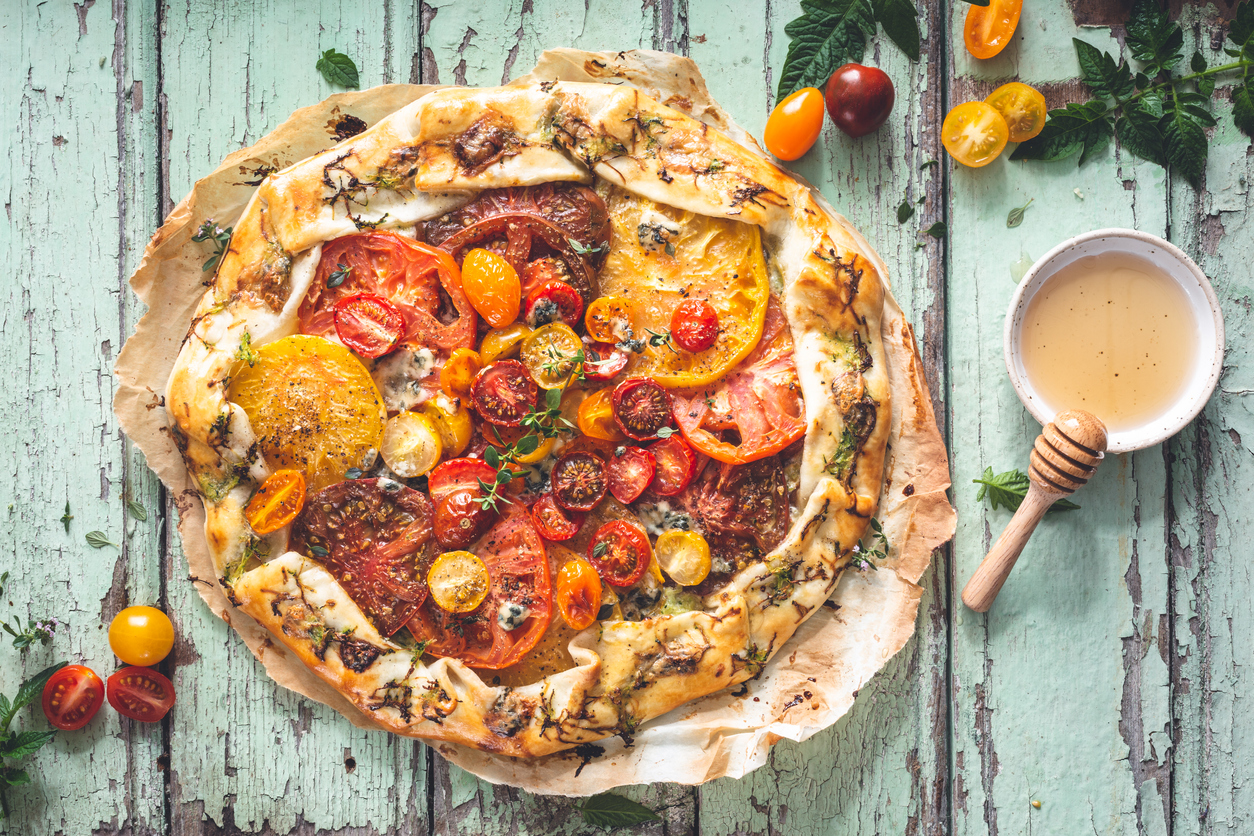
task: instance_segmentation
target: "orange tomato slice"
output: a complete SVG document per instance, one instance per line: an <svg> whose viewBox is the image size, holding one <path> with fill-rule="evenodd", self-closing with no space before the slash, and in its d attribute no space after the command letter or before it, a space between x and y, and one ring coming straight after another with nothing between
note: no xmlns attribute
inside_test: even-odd
<svg viewBox="0 0 1254 836"><path fill-rule="evenodd" d="M625 437L615 424L612 403L612 388L605 388L592 393L579 404L577 423L581 433L590 438L612 442L623 441Z"/></svg>
<svg viewBox="0 0 1254 836"><path fill-rule="evenodd" d="M951 156L961 164L975 168L982 167L990 163L1002 152L1009 138L1009 129L1005 120L997 110L985 102L969 102L956 106L946 117L942 126L942 143Z"/></svg>
<svg viewBox="0 0 1254 836"><path fill-rule="evenodd" d="M985 59L996 56L1008 45L1017 27L1022 9L1023 0L991 0L987 6L969 6L964 28L964 41L969 52L976 58Z"/></svg>
<svg viewBox="0 0 1254 836"><path fill-rule="evenodd" d="M1006 121L1009 131L1008 141L1019 143L1037 136L1042 130L1046 121L1047 109L1044 96L1038 91L1028 85L1018 82L1010 82L999 87L984 100L999 112Z"/></svg>
<svg viewBox="0 0 1254 836"><path fill-rule="evenodd" d="M299 514L305 503L306 489L304 476L298 470L278 470L265 480L259 490L253 495L245 509L245 515L250 525L257 534L264 535L269 534L290 523Z"/></svg>

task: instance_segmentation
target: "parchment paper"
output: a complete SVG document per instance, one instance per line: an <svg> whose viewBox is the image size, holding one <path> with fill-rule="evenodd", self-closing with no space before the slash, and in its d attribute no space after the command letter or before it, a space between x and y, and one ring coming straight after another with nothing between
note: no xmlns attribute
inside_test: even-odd
<svg viewBox="0 0 1254 836"><path fill-rule="evenodd" d="M947 458L937 427L912 330L889 293L882 329L894 401L886 480L879 515L891 547L878 571L846 571L827 605L805 622L755 681L687 704L645 725L628 748L617 737L598 743L603 752L589 760L570 751L527 762L440 742L436 747L448 760L487 780L546 794L589 795L623 785L669 781L695 785L722 776L741 777L764 763L771 746L780 739L804 740L833 723L853 706L854 694L905 644L913 632L921 588L917 585L935 548L952 537L956 516L945 495L949 482ZM225 228L238 217L262 176L331 147L351 116L370 126L389 113L437 88L417 85L390 85L336 96L298 111L255 145L232 154L181 201L151 241L130 286L149 309L126 344L114 369L118 384L114 407L123 428L174 496L191 577L211 581L194 585L210 609L234 628L278 684L335 708L356 726L379 727L270 639L266 630L231 607L217 583L204 538L204 510L169 434L161 394L204 288L202 267L210 245L191 242L192 233L209 217ZM758 145L710 98L699 72L689 59L657 52L604 53L557 50L546 52L529 78L633 84L660 101L717 127L759 154ZM887 281L887 270L869 245L863 247Z"/></svg>

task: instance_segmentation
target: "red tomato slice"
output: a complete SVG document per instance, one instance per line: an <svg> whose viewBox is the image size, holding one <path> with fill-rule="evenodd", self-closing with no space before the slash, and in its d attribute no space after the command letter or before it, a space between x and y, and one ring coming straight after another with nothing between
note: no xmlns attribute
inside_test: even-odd
<svg viewBox="0 0 1254 836"><path fill-rule="evenodd" d="M625 504L633 502L645 491L653 480L656 470L655 455L649 450L637 447L619 447L606 463L610 491L616 499Z"/></svg>
<svg viewBox="0 0 1254 836"><path fill-rule="evenodd" d="M96 673L83 665L68 665L55 672L46 683L42 693L42 708L49 723L61 730L75 730L83 727L95 716L105 700L105 685Z"/></svg>
<svg viewBox="0 0 1254 836"><path fill-rule="evenodd" d="M351 350L361 356L373 359L385 355L394 349L405 328L405 318L396 307L382 297L372 294L360 294L344 298L335 304L333 312L336 332L341 342Z"/></svg>
<svg viewBox="0 0 1254 836"><path fill-rule="evenodd" d="M437 541L444 549L465 549L486 533L499 518L497 511L483 505L484 492L477 486L472 489L457 490L435 502L434 530Z"/></svg>
<svg viewBox="0 0 1254 836"><path fill-rule="evenodd" d="M634 440L648 440L656 437L660 429L672 425L672 397L659 383L648 377L626 379L615 387L612 398L615 422L623 433Z"/></svg>
<svg viewBox="0 0 1254 836"><path fill-rule="evenodd" d="M107 697L110 705L122 715L141 722L157 722L166 715L175 702L175 692L170 680L158 672L149 668L132 666L121 669L112 674L107 680Z"/></svg>
<svg viewBox="0 0 1254 836"><path fill-rule="evenodd" d="M531 507L530 512L537 530L546 539L554 541L563 541L574 537L582 527L584 520L583 513L564 509L559 506L551 493L546 493Z"/></svg>
<svg viewBox="0 0 1254 836"><path fill-rule="evenodd" d="M588 559L607 583L619 587L630 586L640 580L649 565L651 550L647 536L639 527L623 520L615 520L605 524L598 529L589 545Z"/></svg>
<svg viewBox="0 0 1254 836"><path fill-rule="evenodd" d="M671 320L671 335L680 348L690 352L699 352L708 349L716 342L719 330L719 321L717 311L706 301L695 299L686 299L676 307Z"/></svg>
<svg viewBox="0 0 1254 836"><path fill-rule="evenodd" d="M484 419L492 423L508 426L520 426L524 417L535 407L538 387L521 361L509 359L496 362L486 367L476 376L471 388L471 398L476 409Z"/></svg>
<svg viewBox="0 0 1254 836"><path fill-rule="evenodd" d="M582 369L586 378L591 381L608 381L624 370L630 358L628 352L618 348L613 344L593 341L586 337L583 339L585 358Z"/></svg>
<svg viewBox="0 0 1254 836"><path fill-rule="evenodd" d="M496 477L496 470L481 459L468 457L451 459L441 463L430 473L428 480L428 490L431 498L435 503L458 490L481 490L479 482L491 485Z"/></svg>
<svg viewBox="0 0 1254 836"><path fill-rule="evenodd" d="M586 452L574 452L560 457L554 465L550 474L553 498L559 506L567 510L584 512L592 510L604 497L608 487L605 462L597 456Z"/></svg>
<svg viewBox="0 0 1254 836"><path fill-rule="evenodd" d="M574 327L582 322L583 302L578 292L570 285L564 281L556 280L547 280L527 297L525 308L526 323L535 329L558 320Z"/></svg>
<svg viewBox="0 0 1254 836"><path fill-rule="evenodd" d="M448 350L473 346L478 319L463 290L460 270L449 253L392 232L370 231L341 236L324 245L314 280L299 310L301 333L327 337L335 333L334 308L340 300L363 293L380 296L392 303L404 317L405 329L399 341ZM441 318L442 312L441 287L451 301L457 317L447 324Z"/></svg>
<svg viewBox="0 0 1254 836"><path fill-rule="evenodd" d="M476 554L484 561L493 585L483 603L469 614L446 613L429 600L409 622L409 629L417 641L430 641L426 651L437 656L457 658L470 667L497 670L516 663L534 648L547 629L552 618L553 596L548 560L543 542L527 514L515 513L503 520L484 539ZM501 608L513 603L526 611L519 625L510 631L501 625Z"/></svg>
<svg viewBox="0 0 1254 836"><path fill-rule="evenodd" d="M678 435L673 435L653 445L650 449L656 461L656 476L653 483L653 491L661 496L670 496L680 493L690 484L696 473L696 457L688 443Z"/></svg>

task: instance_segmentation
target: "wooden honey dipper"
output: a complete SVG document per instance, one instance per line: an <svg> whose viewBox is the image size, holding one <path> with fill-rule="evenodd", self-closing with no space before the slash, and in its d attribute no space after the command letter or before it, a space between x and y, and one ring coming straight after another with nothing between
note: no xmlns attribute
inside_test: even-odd
<svg viewBox="0 0 1254 836"><path fill-rule="evenodd" d="M1029 461L1029 490L1007 527L966 585L962 594L963 604L977 612L986 612L991 606L1031 535L1051 505L1086 484L1102 460L1107 446L1107 432L1103 423L1090 413L1080 410L1069 410L1057 414L1036 439Z"/></svg>

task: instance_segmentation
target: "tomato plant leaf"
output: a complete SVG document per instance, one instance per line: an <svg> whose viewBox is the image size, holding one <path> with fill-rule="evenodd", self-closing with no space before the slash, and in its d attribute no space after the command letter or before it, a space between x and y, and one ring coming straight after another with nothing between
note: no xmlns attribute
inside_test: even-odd
<svg viewBox="0 0 1254 836"><path fill-rule="evenodd" d="M1162 113L1161 99L1147 94L1125 107L1115 126L1116 135L1122 147L1139 157L1162 166L1166 166L1166 158L1163 147L1164 142L1159 123Z"/></svg>
<svg viewBox="0 0 1254 836"><path fill-rule="evenodd" d="M1183 33L1179 26L1172 23L1165 9L1159 9L1156 0L1137 0L1126 25L1126 42L1134 58L1147 64L1145 72L1149 75L1155 75L1159 70L1170 69L1182 59Z"/></svg>
<svg viewBox="0 0 1254 836"><path fill-rule="evenodd" d="M920 44L921 38L918 20L918 12L913 0L872 0L875 19L880 25L888 36L912 61L920 60Z"/></svg>
<svg viewBox="0 0 1254 836"><path fill-rule="evenodd" d="M359 86L359 74L355 63L346 55L332 48L325 51L316 63L316 70L321 73L328 83L356 90Z"/></svg>
<svg viewBox="0 0 1254 836"><path fill-rule="evenodd" d="M786 25L785 30L790 40L777 92L777 100L781 100L797 90L809 86L822 88L832 73L845 63L861 61L868 38L876 33L876 22L869 0L802 0L803 14Z"/></svg>
<svg viewBox="0 0 1254 836"><path fill-rule="evenodd" d="M1229 54L1236 57L1254 47L1254 3L1245 2L1241 4L1236 10L1235 14L1229 25L1229 40L1242 49L1237 51L1235 55L1231 51Z"/></svg>
<svg viewBox="0 0 1254 836"><path fill-rule="evenodd" d="M1192 185L1198 186L1205 167L1208 151L1208 144L1205 129L1216 124L1215 119L1203 106L1209 101L1198 93L1178 92L1164 103L1164 114L1161 124L1167 160L1169 164L1180 171Z"/></svg>
<svg viewBox="0 0 1254 836"><path fill-rule="evenodd" d="M1104 145L1113 131L1107 112L1107 105L1099 99L1084 103L1070 103L1064 108L1049 111L1045 126L1039 135L1019 145L1011 156L1011 160L1060 160L1081 153L1080 163L1084 162L1090 154Z"/></svg>
<svg viewBox="0 0 1254 836"><path fill-rule="evenodd" d="M1116 63L1112 56L1083 41L1073 38L1073 42L1079 62L1084 82L1090 87L1095 98L1123 100L1132 95L1135 89L1132 73L1125 62Z"/></svg>
<svg viewBox="0 0 1254 836"><path fill-rule="evenodd" d="M1236 126L1243 132L1250 136L1254 136L1254 90L1248 82L1234 89L1233 94L1233 116Z"/></svg>
<svg viewBox="0 0 1254 836"><path fill-rule="evenodd" d="M590 798L578 807L586 823L598 827L612 828L632 825L650 821L660 821L661 817L647 807L617 794L605 792Z"/></svg>

